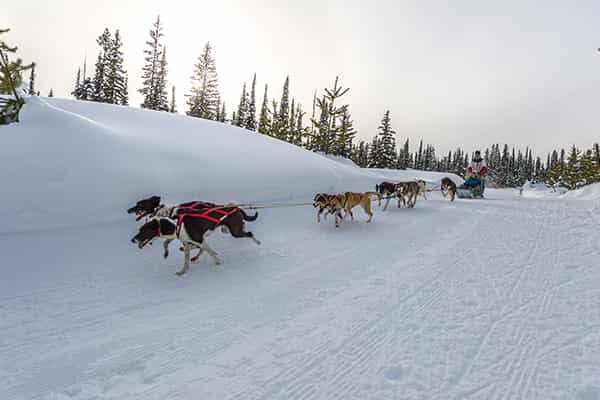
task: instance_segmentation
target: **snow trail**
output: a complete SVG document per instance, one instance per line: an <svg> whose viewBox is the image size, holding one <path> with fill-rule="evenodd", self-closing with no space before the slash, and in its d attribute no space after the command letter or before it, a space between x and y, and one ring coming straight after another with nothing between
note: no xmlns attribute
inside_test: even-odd
<svg viewBox="0 0 600 400"><path fill-rule="evenodd" d="M225 257L225 264L218 269L205 257L183 279L172 275L181 262L181 254L175 250L167 261L161 259L159 245L140 252L128 242L137 225L130 221L53 231L1 235L0 248L4 258L0 293L0 398L21 399L211 399L451 399L593 398L600 396L600 272L597 267L599 232L592 201L519 198L514 191L489 191L490 200L448 202L433 194L434 200L419 201L415 209L376 210L372 224L365 224L362 212L336 230L331 219L316 225L312 207L263 210L257 222L248 225L263 243L262 247L216 234L209 240ZM35 251L23 255L23 242L35 243Z"/></svg>

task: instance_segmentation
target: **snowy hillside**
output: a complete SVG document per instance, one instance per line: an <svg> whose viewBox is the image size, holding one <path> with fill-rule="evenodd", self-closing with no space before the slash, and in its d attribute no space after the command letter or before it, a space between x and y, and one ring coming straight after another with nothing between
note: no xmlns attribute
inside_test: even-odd
<svg viewBox="0 0 600 400"><path fill-rule="evenodd" d="M68 100L31 98L25 106L21 124L0 127L0 181L3 185L0 208L0 400L100 400L401 399L600 399L600 223L597 185L565 196L519 196L518 190L487 190L485 200L446 200L433 191L413 209L392 207L383 213L375 204L372 224L360 210L337 230L331 218L317 225L313 207L262 209L257 221L246 224L263 245L217 233L207 239L225 261L219 268L206 255L182 278L172 274L182 266L182 255L172 244L169 259L163 259L160 244L140 250L129 241L140 225L123 211L142 196L159 193L169 202L197 199L220 201L307 201L317 191L372 190L376 181L424 178L435 188L443 174L414 171L363 170L347 162L315 154L270 138L220 124L163 113Z"/></svg>

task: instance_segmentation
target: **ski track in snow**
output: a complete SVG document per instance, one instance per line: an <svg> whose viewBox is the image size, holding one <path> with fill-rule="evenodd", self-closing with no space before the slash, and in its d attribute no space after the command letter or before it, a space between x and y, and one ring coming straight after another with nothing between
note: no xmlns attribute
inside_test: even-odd
<svg viewBox="0 0 600 400"><path fill-rule="evenodd" d="M139 251L128 241L138 226L131 221L81 228L0 236L3 279L0 283L0 399L390 399L600 399L600 235L596 204L586 201L518 198L512 191L491 191L489 200L448 202L432 194L433 200L419 201L415 209L375 209L374 223L365 225L362 211L336 231L331 218L316 225L313 208L265 209L257 222L248 224L264 245L215 234L209 240L226 260L219 269L203 256L185 277L173 276L183 257L173 244L170 259L162 260L160 245Z"/></svg>

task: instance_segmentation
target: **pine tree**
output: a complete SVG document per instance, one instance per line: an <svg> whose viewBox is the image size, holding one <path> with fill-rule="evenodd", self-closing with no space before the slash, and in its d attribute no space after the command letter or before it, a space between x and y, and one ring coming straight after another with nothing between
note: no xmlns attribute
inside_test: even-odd
<svg viewBox="0 0 600 400"><path fill-rule="evenodd" d="M93 91L92 95L89 100L97 102L105 102L105 98L106 98L104 90L105 88L105 66L103 58L101 53L99 53L95 67L95 72L93 80Z"/></svg>
<svg viewBox="0 0 600 400"><path fill-rule="evenodd" d="M336 78L332 89L325 88L325 93L322 98L316 100L316 105L320 112L319 120L311 119L315 128L310 137L310 150L319 151L329 154L334 151L336 139L339 132L339 121L342 116L349 106L345 105L337 106L335 102L349 91L349 88L343 89L339 82L339 77Z"/></svg>
<svg viewBox="0 0 600 400"><path fill-rule="evenodd" d="M126 72L124 79L124 83L121 91L120 98L120 104L124 106L128 106L129 105L128 84L128 75Z"/></svg>
<svg viewBox="0 0 600 400"><path fill-rule="evenodd" d="M82 85L81 78L81 68L78 68L76 78L76 82L74 88L74 89L71 93L77 100L81 99L82 95L81 94Z"/></svg>
<svg viewBox="0 0 600 400"><path fill-rule="evenodd" d="M385 168L389 169L395 167L396 156L395 133L391 126L390 112L388 109L383 116L381 124L378 128L379 130L378 135L378 143L380 147L381 155L380 161L377 166L377 168Z"/></svg>
<svg viewBox="0 0 600 400"><path fill-rule="evenodd" d="M565 169L558 183L571 190L576 188L583 180L583 176L581 166L580 157L581 151L573 145L570 153L567 160Z"/></svg>
<svg viewBox="0 0 600 400"><path fill-rule="evenodd" d="M256 131L257 127L256 114L256 93L255 95L256 87L256 72L253 78L250 95L247 105L245 120L244 124L245 128L251 131Z"/></svg>
<svg viewBox="0 0 600 400"><path fill-rule="evenodd" d="M103 58L105 71L104 94L104 101L111 104L123 104L123 99L125 95L126 87L126 72L123 66L123 52L121 51L122 43L119 30L116 30L114 39L110 39L110 34L108 28L103 35L99 39L99 43L104 46L103 50L104 54Z"/></svg>
<svg viewBox="0 0 600 400"><path fill-rule="evenodd" d="M142 70L142 88L138 90L143 97L142 108L154 110L159 110L161 105L160 97L162 93L159 87L159 78L162 54L163 54L163 47L160 42L163 36L160 16L158 16L150 32L150 40L146 42L148 49L144 50L145 58L146 63Z"/></svg>
<svg viewBox="0 0 600 400"><path fill-rule="evenodd" d="M274 118L273 124L276 128L274 136L282 140L287 140L289 133L290 126L289 125L289 76L287 76L284 83L281 100L279 103L279 107L276 121Z"/></svg>
<svg viewBox="0 0 600 400"><path fill-rule="evenodd" d="M162 52L157 76L156 81L156 92L155 97L157 102L156 106L156 110L163 111L169 111L168 95L166 90L167 80L167 72L166 47L165 45Z"/></svg>
<svg viewBox="0 0 600 400"><path fill-rule="evenodd" d="M29 85L28 92L30 95L34 95L36 94L35 85L35 76L36 78L35 69L35 65L33 64L31 69L30 72Z"/></svg>
<svg viewBox="0 0 600 400"><path fill-rule="evenodd" d="M334 154L347 158L349 158L352 146L353 140L357 133L353 126L353 122L347 107L344 107L344 111L340 120L339 131L337 136L335 140L335 147Z"/></svg>
<svg viewBox="0 0 600 400"><path fill-rule="evenodd" d="M232 122L235 125L244 128L245 126L247 112L248 106L248 98L246 90L246 84L244 81L243 88L242 93L241 93L237 111L236 116L236 120Z"/></svg>
<svg viewBox="0 0 600 400"><path fill-rule="evenodd" d="M264 134L270 134L271 128L270 111L268 105L268 97L267 99L268 86L265 84L263 100L261 108L258 126L258 132Z"/></svg>
<svg viewBox="0 0 600 400"><path fill-rule="evenodd" d="M226 105L224 101L221 106L220 116L221 117L217 120L224 123L228 120L227 119Z"/></svg>
<svg viewBox="0 0 600 400"><path fill-rule="evenodd" d="M596 142L593 146L593 153L592 157L593 163L593 168L595 172L593 176L594 176L593 181L596 182L600 182L600 144Z"/></svg>
<svg viewBox="0 0 600 400"><path fill-rule="evenodd" d="M48 97L52 98L53 96L54 98L53 88L51 88L49 92Z"/></svg>
<svg viewBox="0 0 600 400"><path fill-rule="evenodd" d="M176 87L174 86L172 86L171 95L171 100L169 108L169 112L172 113L177 113L175 95Z"/></svg>
<svg viewBox="0 0 600 400"><path fill-rule="evenodd" d="M189 109L187 113L190 116L215 120L217 112L216 107L219 96L217 72L216 70L215 61L212 56L212 50L210 43L206 43L202 54L198 59L192 78L192 84L191 93L187 96Z"/></svg>

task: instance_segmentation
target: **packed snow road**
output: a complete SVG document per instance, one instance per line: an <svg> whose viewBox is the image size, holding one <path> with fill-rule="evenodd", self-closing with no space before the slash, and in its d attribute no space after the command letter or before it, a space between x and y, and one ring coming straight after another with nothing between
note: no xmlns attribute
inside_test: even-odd
<svg viewBox="0 0 600 400"><path fill-rule="evenodd" d="M169 260L162 260L160 245L140 251L128 241L138 226L132 221L44 232L1 235L2 277L0 284L0 399L490 399L600 399L600 220L597 202L521 198L511 191L489 191L487 200L449 202L438 198L418 202L415 209L376 210L373 224L364 224L364 215L336 230L331 219L317 225L312 208L267 209L249 227L264 244L257 248L251 241L215 234L208 239L226 260L220 269L205 257L184 278L173 275L183 261L180 252L172 251Z"/></svg>

